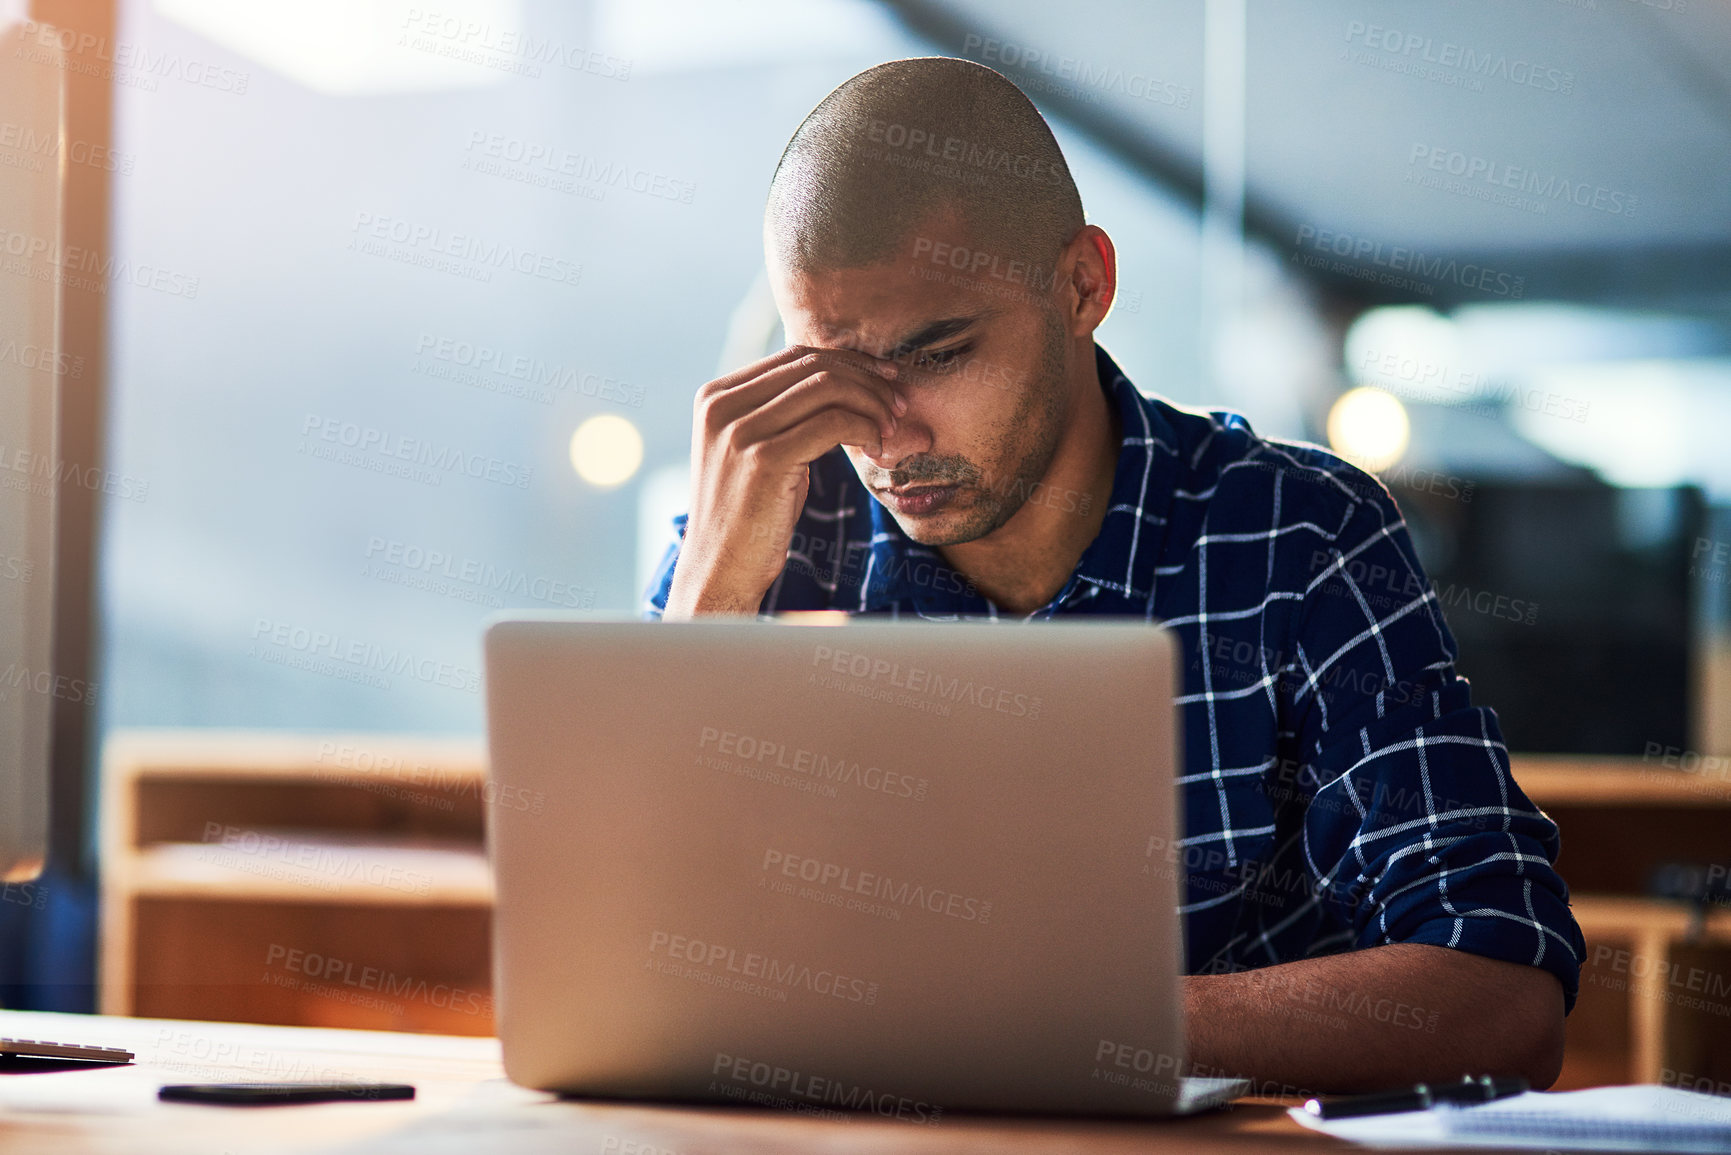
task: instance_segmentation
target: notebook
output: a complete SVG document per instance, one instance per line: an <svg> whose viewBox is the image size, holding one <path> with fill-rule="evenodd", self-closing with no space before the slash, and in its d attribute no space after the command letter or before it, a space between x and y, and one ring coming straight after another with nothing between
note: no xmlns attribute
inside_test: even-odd
<svg viewBox="0 0 1731 1155"><path fill-rule="evenodd" d="M1289 1112L1301 1125L1336 1137L1378 1148L1431 1147L1464 1147L1534 1148L1558 1150L1731 1153L1731 1098L1654 1085L1631 1085L1559 1093L1531 1092L1484 1104L1468 1106L1444 1105L1427 1110L1324 1121L1298 1107Z"/></svg>

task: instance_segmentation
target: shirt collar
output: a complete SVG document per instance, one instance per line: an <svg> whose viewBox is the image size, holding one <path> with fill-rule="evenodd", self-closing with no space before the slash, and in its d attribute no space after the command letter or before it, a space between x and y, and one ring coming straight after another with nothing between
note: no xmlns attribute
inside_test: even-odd
<svg viewBox="0 0 1731 1155"><path fill-rule="evenodd" d="M1101 384L1114 403L1121 427L1121 443L1110 500L1099 533L1083 553L1074 572L1050 603L1033 616L1047 615L1084 593L1083 584L1134 598L1151 598L1157 563L1165 537L1167 512L1176 471L1175 434L1152 400L1141 395L1111 357L1095 343L1096 366ZM933 548L911 541L886 509L868 490L872 539L861 592L861 609L867 612L912 604L921 614L996 616L995 608Z"/></svg>

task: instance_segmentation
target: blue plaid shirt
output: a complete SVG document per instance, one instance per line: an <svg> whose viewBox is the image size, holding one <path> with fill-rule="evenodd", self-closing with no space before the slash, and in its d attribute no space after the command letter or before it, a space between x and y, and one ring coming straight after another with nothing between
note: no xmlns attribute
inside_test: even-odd
<svg viewBox="0 0 1731 1155"><path fill-rule="evenodd" d="M1544 968L1559 977L1572 1010L1585 946L1553 862L1560 848L1557 827L1519 790L1493 711L1470 704L1468 683L1453 670L1457 649L1392 497L1377 480L1317 447L1259 437L1236 413L1194 413L1141 394L1097 345L1099 376L1122 420L1122 445L1104 524L1055 598L1022 621L1076 614L1133 615L1176 631L1183 662L1182 838L1164 856L1183 870L1186 965L1190 974L1232 971L1395 942L1428 943ZM863 485L839 446L812 464L809 492L782 573L764 596L761 611L832 609L943 621L1010 619L934 550L911 541ZM645 597L644 616L657 619L665 605L680 546L672 542ZM1076 500L1035 490L1029 500ZM687 515L673 519L681 542Z"/></svg>

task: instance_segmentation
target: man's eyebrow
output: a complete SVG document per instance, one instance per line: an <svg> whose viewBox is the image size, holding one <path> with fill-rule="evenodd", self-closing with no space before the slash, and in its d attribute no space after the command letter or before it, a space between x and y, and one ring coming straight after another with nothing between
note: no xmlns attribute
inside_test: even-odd
<svg viewBox="0 0 1731 1155"><path fill-rule="evenodd" d="M947 318L932 322L901 340L886 354L884 359L895 359L958 335L985 318L983 314Z"/></svg>

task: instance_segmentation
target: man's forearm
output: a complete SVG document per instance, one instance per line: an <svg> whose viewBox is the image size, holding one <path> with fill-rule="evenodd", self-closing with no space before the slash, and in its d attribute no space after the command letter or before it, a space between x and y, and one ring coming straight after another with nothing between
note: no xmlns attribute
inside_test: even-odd
<svg viewBox="0 0 1731 1155"><path fill-rule="evenodd" d="M1225 1072L1318 1092L1368 1090L1417 1081L1457 1080L1463 1074L1519 1075L1540 1089L1554 1082L1562 1060L1563 1000L1561 984L1547 971L1431 945L1396 944L1234 973L1183 977L1188 1058L1204 1073Z"/></svg>
<svg viewBox="0 0 1731 1155"><path fill-rule="evenodd" d="M687 563L683 571L676 562L663 615L663 621L688 620L695 617L713 615L751 616L757 614L764 591L743 591L702 573L696 559L681 557L679 561Z"/></svg>

